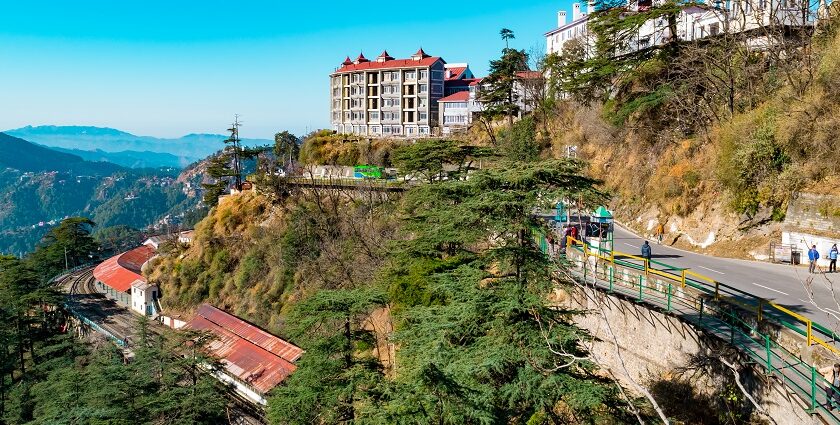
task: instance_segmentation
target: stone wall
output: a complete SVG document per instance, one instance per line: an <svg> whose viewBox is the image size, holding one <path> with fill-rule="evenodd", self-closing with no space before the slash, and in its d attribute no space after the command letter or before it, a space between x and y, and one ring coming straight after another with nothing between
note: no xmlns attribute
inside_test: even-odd
<svg viewBox="0 0 840 425"><path fill-rule="evenodd" d="M784 222L786 230L795 231L793 230L813 231L820 233L833 233L840 237L840 199L836 196L805 193L799 193L789 204Z"/></svg>
<svg viewBox="0 0 840 425"><path fill-rule="evenodd" d="M718 360L720 353L728 349L725 344L714 338L705 335L675 317L649 309L630 301L589 288L577 288L572 293L560 292L557 296L565 306L590 312L576 317L577 324L591 333L596 338L589 348L597 362L612 373L628 389L634 389L631 379L651 390L659 403L667 403L668 394L682 383L692 386L697 400L713 401L724 388L727 377L731 378L733 373ZM749 366L740 365L740 373L747 388L779 425L798 425L821 424L821 419L806 414L803 401L788 392L786 387ZM616 352L615 343L620 347L620 354ZM667 413L670 408L663 406ZM696 404L696 399L689 402Z"/></svg>

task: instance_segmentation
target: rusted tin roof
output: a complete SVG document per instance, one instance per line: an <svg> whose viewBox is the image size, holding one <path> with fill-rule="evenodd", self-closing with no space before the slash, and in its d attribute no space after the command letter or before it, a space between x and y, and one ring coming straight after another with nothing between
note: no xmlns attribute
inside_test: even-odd
<svg viewBox="0 0 840 425"><path fill-rule="evenodd" d="M199 309L195 317L186 324L185 328L211 332L216 338L209 346L211 353L220 359L228 373L247 383L264 395L281 382L297 368L293 363L302 355L301 349L241 319L207 304L203 304Z"/></svg>
<svg viewBox="0 0 840 425"><path fill-rule="evenodd" d="M101 282L120 292L125 292L129 290L133 283L138 281L145 282L145 278L141 275L141 269L142 265L155 255L155 250L149 246L144 245L139 247L117 255L106 260L97 266L94 270L93 274L96 279Z"/></svg>
<svg viewBox="0 0 840 425"><path fill-rule="evenodd" d="M254 325L235 316L229 314L209 304L202 304L196 314L204 317L222 327L242 338L287 361L294 362L299 359L303 351L302 349L278 337L273 335Z"/></svg>

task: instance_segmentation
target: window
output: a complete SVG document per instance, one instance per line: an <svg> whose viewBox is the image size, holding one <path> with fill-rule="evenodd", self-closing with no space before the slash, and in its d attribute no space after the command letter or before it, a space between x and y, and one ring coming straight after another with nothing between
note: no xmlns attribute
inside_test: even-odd
<svg viewBox="0 0 840 425"><path fill-rule="evenodd" d="M421 97L418 101L418 108L420 109L424 109L427 107L427 103L426 99L422 98Z"/></svg>
<svg viewBox="0 0 840 425"><path fill-rule="evenodd" d="M427 113L423 112L419 112L418 114L418 118L420 121L424 121L427 120Z"/></svg>
<svg viewBox="0 0 840 425"><path fill-rule="evenodd" d="M419 133L422 134L427 134L429 133L429 129L426 127L422 127L419 129Z"/></svg>
<svg viewBox="0 0 840 425"><path fill-rule="evenodd" d="M422 80L426 80L428 76L428 71L426 70L420 70L419 73L419 79Z"/></svg>
<svg viewBox="0 0 840 425"><path fill-rule="evenodd" d="M427 93L428 91L428 85L426 84L420 84L419 87L419 93Z"/></svg>
<svg viewBox="0 0 840 425"><path fill-rule="evenodd" d="M408 80L414 80L416 79L416 75L415 71L407 71L405 75L405 79Z"/></svg>
<svg viewBox="0 0 840 425"><path fill-rule="evenodd" d="M372 120L378 120L379 118L379 112L377 111L373 111L369 113L369 118Z"/></svg>

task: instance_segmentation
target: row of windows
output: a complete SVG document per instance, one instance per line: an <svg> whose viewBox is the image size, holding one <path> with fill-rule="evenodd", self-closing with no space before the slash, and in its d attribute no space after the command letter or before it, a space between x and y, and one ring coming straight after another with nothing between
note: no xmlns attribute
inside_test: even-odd
<svg viewBox="0 0 840 425"><path fill-rule="evenodd" d="M369 128L370 134L399 135L404 131L402 126L378 126L373 126ZM422 135L426 135L430 133L429 127L405 127L405 134L410 135L418 134ZM347 126L344 131L351 132L355 134L367 134L368 130L367 126L361 125L355 125L351 127Z"/></svg>
<svg viewBox="0 0 840 425"><path fill-rule="evenodd" d="M444 116L444 124L463 124L467 123L467 117L463 115L454 115L452 116Z"/></svg>
<svg viewBox="0 0 840 425"><path fill-rule="evenodd" d="M350 120L354 121L365 120L365 113L360 111L354 111L352 112L348 111L344 113L345 121ZM383 121L398 121L400 118L400 112L391 112L385 111L381 113ZM368 116L369 120L379 120L380 115L380 111L369 111ZM415 114L414 112L405 112L405 122L414 122ZM416 116L419 121L426 121L428 118L428 112L419 112ZM332 116L334 121L338 121L341 113L334 112Z"/></svg>
<svg viewBox="0 0 840 425"><path fill-rule="evenodd" d="M354 109L364 107L364 99L355 99L344 99L344 109ZM396 98L385 98L381 99L381 108L387 108L400 107L400 99ZM367 105L368 109L379 109L379 99L368 99ZM415 98L406 98L403 107L410 109L415 109ZM416 106L419 109L427 109L428 104L426 99L421 98L417 99ZM341 109L341 100L334 99L332 103L332 109Z"/></svg>

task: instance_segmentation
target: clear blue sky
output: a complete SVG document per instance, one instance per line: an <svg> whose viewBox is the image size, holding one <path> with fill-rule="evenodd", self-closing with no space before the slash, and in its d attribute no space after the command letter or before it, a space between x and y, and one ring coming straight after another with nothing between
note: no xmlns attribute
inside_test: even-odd
<svg viewBox="0 0 840 425"><path fill-rule="evenodd" d="M454 3L440 7L410 8L403 2L373 2L381 7L365 8L366 1L303 1L81 0L74 1L0 0L3 18L0 31L0 130L30 125L91 125L112 127L142 135L174 137L193 132L223 132L235 112L243 115L243 137L271 137L277 130L288 129L296 133L328 126L328 74L348 55L355 57L362 50L370 59L386 48L392 56L407 57L421 46L429 53L451 62L469 62L476 75L485 75L489 59L496 57L503 46L497 32L505 26L517 34L512 47L544 51L543 33L556 25L556 10L570 8L571 1L482 1Z"/></svg>

